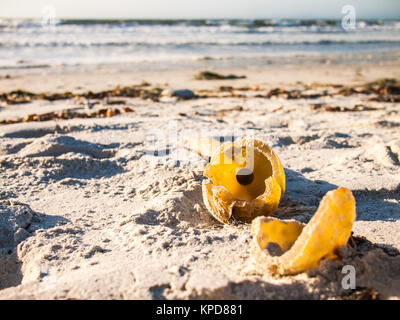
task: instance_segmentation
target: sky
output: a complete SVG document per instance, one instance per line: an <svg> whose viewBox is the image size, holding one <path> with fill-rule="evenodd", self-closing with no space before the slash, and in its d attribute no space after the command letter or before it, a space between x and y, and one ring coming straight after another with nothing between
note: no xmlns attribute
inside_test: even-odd
<svg viewBox="0 0 400 320"><path fill-rule="evenodd" d="M136 19L144 18L171 19L221 18L262 19L296 18L309 19L340 19L343 15L341 11L343 6L349 4L354 6L357 18L380 19L393 19L400 18L400 0L274 0L202 0L198 1L190 0L0 0L0 17L33 18L41 18L43 7L48 6L54 7L58 18L105 18Z"/></svg>

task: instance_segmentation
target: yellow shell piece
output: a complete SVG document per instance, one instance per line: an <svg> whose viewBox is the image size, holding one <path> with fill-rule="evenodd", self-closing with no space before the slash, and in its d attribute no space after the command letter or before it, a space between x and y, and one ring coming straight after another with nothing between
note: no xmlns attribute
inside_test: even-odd
<svg viewBox="0 0 400 320"><path fill-rule="evenodd" d="M356 217L356 211L355 200L350 190L346 188L339 188L327 193L322 200L317 211L309 223L305 226L296 221L282 221L275 218L268 217L260 217L254 220L252 224L252 234L251 253L258 267L264 271L281 274L293 274L301 272L319 265L320 261L325 258L335 259L337 257L335 253L341 247L346 245L351 235L352 227Z"/></svg>
<svg viewBox="0 0 400 320"><path fill-rule="evenodd" d="M209 180L203 180L203 198L206 206L212 215L218 220L224 223L228 223L231 218L246 222L250 222L257 216L264 215L264 216L273 214L277 209L285 190L285 175L283 167L280 160L273 150L259 140L248 140L244 139L237 142L227 142L223 144L216 150L211 158L210 163L205 167L204 174Z"/></svg>

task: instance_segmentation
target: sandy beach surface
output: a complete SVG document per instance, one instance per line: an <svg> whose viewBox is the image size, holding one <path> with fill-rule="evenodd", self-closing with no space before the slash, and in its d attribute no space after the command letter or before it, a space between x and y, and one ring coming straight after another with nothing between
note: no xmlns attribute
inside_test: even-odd
<svg viewBox="0 0 400 320"><path fill-rule="evenodd" d="M101 68L87 72L38 71L3 73L0 82L0 94L18 89L47 94L72 92L72 96L64 99L31 98L23 103L6 103L3 97L0 103L0 197L0 299L347 299L368 298L399 299L400 294L400 106L398 102L374 101L375 94L344 92L347 87L357 88L380 78L400 78L400 60L388 62L350 65L324 63L300 65L280 65L222 68L212 70L221 74L246 75L245 79L227 80L194 80L200 68L142 71ZM285 168L287 189L276 216L308 223L325 193L340 186L351 189L357 201L357 218L353 231L357 253L346 261L326 262L316 269L296 275L279 277L262 273L254 267L250 254L250 224L223 225L213 219L205 209L201 193L202 173L206 161L196 154L178 147L178 139L196 135L222 137L250 135L265 142L277 152ZM118 95L113 97L87 94L135 85L136 90L144 90L138 97ZM357 289L351 290L342 287L342 266L346 263L355 266ZM173 96L176 89L189 89L193 94L186 92Z"/></svg>

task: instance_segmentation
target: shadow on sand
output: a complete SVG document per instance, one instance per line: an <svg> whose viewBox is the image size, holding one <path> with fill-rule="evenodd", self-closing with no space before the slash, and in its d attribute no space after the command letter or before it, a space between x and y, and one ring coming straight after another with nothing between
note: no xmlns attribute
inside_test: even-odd
<svg viewBox="0 0 400 320"><path fill-rule="evenodd" d="M14 246L8 247L9 243L0 243L0 249L2 254L0 256L0 290L19 285L22 281L23 275L21 270L22 264L18 257L18 252L17 250L18 244L23 241L19 241L14 240ZM69 222L69 220L60 216L50 216L42 213L31 211L33 218L29 225L22 231L26 234L26 239L33 235L36 230L43 229L48 229L56 226L60 224ZM11 234L13 230L7 230L4 226L0 225L0 230ZM31 229L31 232L27 231Z"/></svg>
<svg viewBox="0 0 400 320"><path fill-rule="evenodd" d="M298 218L303 222L307 222L307 219L312 217L320 202L324 195L329 191L341 187L322 180L312 180L305 178L302 174L289 169L285 169L286 177L286 191L279 208L276 214L278 217L291 216L296 219ZM393 191L384 189L378 190L352 190L354 196L356 200L357 216L357 221L395 221L400 219L400 206L398 203L400 200L400 183L396 190ZM306 210L315 210L310 212Z"/></svg>

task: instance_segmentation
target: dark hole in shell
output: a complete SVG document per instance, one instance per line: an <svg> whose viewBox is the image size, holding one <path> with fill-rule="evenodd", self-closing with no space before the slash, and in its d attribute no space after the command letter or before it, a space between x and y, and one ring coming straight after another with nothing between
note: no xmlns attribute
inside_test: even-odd
<svg viewBox="0 0 400 320"><path fill-rule="evenodd" d="M246 185L251 184L254 179L254 176L253 171L247 168L242 168L238 170L236 174L236 179L240 185Z"/></svg>

